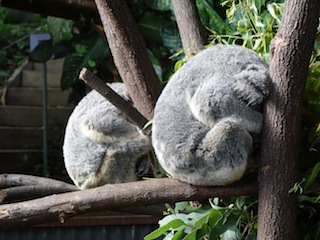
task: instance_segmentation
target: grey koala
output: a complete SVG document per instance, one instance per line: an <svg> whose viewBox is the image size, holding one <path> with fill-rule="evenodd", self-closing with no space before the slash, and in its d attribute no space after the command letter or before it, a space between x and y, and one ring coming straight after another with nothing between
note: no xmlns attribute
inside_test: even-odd
<svg viewBox="0 0 320 240"><path fill-rule="evenodd" d="M93 90L84 97L75 108L68 121L66 128L63 149L64 159L66 168L69 175L75 184L81 189L85 189L94 187L109 183L117 183L138 180L137 171L144 171L148 172L150 165L146 164L147 159L145 155L152 149L151 142L149 138L143 135L137 130L136 126L127 121L118 109L97 92ZM127 92L123 83L113 83L108 85L122 97L127 100L130 100ZM140 168L145 166L145 170Z"/></svg>
<svg viewBox="0 0 320 240"><path fill-rule="evenodd" d="M185 182L196 185L213 186L225 185L238 180L242 177L247 167L248 159L252 152L253 146L261 133L263 117L262 112L262 103L269 93L269 82L268 67L260 57L252 51L239 46L225 45L215 45L199 53L180 68L173 76L162 92L156 104L152 130L152 141L155 152L162 167L173 177Z"/></svg>

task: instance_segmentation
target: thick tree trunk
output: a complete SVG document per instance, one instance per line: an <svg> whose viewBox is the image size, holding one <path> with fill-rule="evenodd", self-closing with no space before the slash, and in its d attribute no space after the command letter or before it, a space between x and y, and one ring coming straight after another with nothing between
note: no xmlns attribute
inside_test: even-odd
<svg viewBox="0 0 320 240"><path fill-rule="evenodd" d="M293 186L296 180L296 163L298 155L300 124L300 112L303 93L308 71L308 65L314 41L315 34L318 23L320 4L320 0L287 0L285 3L285 8L280 28L271 46L270 74L272 82L272 92L270 97L266 104L263 136L261 148L262 149L261 164L259 174L259 196L258 239L270 240L277 239L295 239L296 207L295 195L287 193Z"/></svg>
<svg viewBox="0 0 320 240"><path fill-rule="evenodd" d="M113 58L116 66L122 79L125 84L133 102L138 111L148 119L152 119L154 107L161 90L161 84L157 77L151 62L148 57L147 50L145 42L140 33L134 19L131 14L129 9L124 0L95 0L100 16Z"/></svg>
<svg viewBox="0 0 320 240"><path fill-rule="evenodd" d="M204 29L201 24L200 19L195 0L172 0L172 4L174 11L179 30L183 46L187 56L191 56L202 50L205 42L205 38Z"/></svg>

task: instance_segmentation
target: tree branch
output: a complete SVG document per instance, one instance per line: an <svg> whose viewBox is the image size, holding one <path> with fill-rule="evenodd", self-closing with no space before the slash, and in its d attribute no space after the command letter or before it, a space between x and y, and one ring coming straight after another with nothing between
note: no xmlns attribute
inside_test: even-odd
<svg viewBox="0 0 320 240"><path fill-rule="evenodd" d="M127 119L137 126L137 127L143 131L146 136L150 136L151 132L151 127L144 129L144 127L148 121L145 117L138 112L130 103L125 100L115 92L100 79L87 69L83 68L80 73L80 74L79 78L84 81L87 85L94 89L98 92L115 106L125 115Z"/></svg>
<svg viewBox="0 0 320 240"><path fill-rule="evenodd" d="M20 174L0 174L0 203L16 202L19 201L37 198L53 194L74 191L79 190L76 186L58 180L47 178L28 175Z"/></svg>
<svg viewBox="0 0 320 240"><path fill-rule="evenodd" d="M84 213L102 210L122 208L126 206L127 208L164 203L170 203L182 201L205 200L212 197L219 196L228 196L255 195L257 191L256 181L249 177L238 182L228 186L222 187L199 187L183 183L175 179L159 179L134 182L119 184L110 184L95 188L86 190L60 194L23 202L10 204L0 205L0 227L3 228L28 226L51 221L59 221L63 223L69 218L76 215Z"/></svg>
<svg viewBox="0 0 320 240"><path fill-rule="evenodd" d="M77 189L74 185L61 181L53 179L42 177L28 175L22 174L0 174L0 189L9 188L7 187L24 186L32 186L30 185L37 186L51 186L55 188L59 188L69 190L73 190Z"/></svg>
<svg viewBox="0 0 320 240"><path fill-rule="evenodd" d="M93 0L34 0L30 1L20 0L0 0L1 6L17 9L24 11L28 11L45 15L55 16L70 19L80 19L81 15L90 16L97 16L97 11Z"/></svg>
<svg viewBox="0 0 320 240"><path fill-rule="evenodd" d="M129 9L124 0L95 0L109 45L116 66L122 79L125 84L136 109L149 120L153 118L153 113L154 107L161 90L161 86L151 62L149 59L145 42L140 33L133 17L131 14Z"/></svg>
<svg viewBox="0 0 320 240"><path fill-rule="evenodd" d="M47 185L49 186L36 185L32 185L28 186L22 186L12 187L0 190L0 202L1 204L6 203L22 201L38 198L54 194L55 194L68 192L80 190L76 188L78 187L73 186L72 188L65 188L53 186Z"/></svg>
<svg viewBox="0 0 320 240"><path fill-rule="evenodd" d="M296 239L295 227L296 217L296 204L294 195L287 192L293 187L296 180L296 162L298 158L300 123L300 113L302 102L302 97L305 84L307 77L309 60L313 45L319 16L320 0L287 0L285 3L285 8L282 19L281 26L275 38L273 39L271 47L270 74L272 82L272 92L270 97L266 104L264 115L264 122L263 137L261 147L262 151L259 175L259 196L258 239Z"/></svg>
<svg viewBox="0 0 320 240"><path fill-rule="evenodd" d="M187 57L191 56L202 50L205 42L205 38L204 29L201 23L198 11L195 0L172 0L172 4L174 11L179 30L183 46Z"/></svg>

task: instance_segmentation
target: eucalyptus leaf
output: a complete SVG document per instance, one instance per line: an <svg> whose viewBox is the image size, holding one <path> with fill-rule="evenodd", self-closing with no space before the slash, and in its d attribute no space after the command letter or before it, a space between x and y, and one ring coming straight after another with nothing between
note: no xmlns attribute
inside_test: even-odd
<svg viewBox="0 0 320 240"><path fill-rule="evenodd" d="M165 233L169 230L172 229L176 229L186 224L181 220L179 219L175 219L171 221L157 229L146 236L145 235L144 240L150 240L155 239L159 237Z"/></svg>
<svg viewBox="0 0 320 240"><path fill-rule="evenodd" d="M181 230L177 231L171 239L172 240L179 240L183 239L184 235L185 235L184 230L185 229L179 229Z"/></svg>
<svg viewBox="0 0 320 240"><path fill-rule="evenodd" d="M235 218L231 218L223 224L221 224L221 220L216 226L212 228L210 235L210 239L219 239L219 236L228 230L233 228L236 227L237 221L238 220L234 217Z"/></svg>
<svg viewBox="0 0 320 240"><path fill-rule="evenodd" d="M320 171L320 163L317 163L313 168L309 176L308 176L304 185L304 189L308 189L308 188L312 182L316 179Z"/></svg>
<svg viewBox="0 0 320 240"><path fill-rule="evenodd" d="M197 240L197 233L198 229L196 229L192 231L183 238L183 240Z"/></svg>

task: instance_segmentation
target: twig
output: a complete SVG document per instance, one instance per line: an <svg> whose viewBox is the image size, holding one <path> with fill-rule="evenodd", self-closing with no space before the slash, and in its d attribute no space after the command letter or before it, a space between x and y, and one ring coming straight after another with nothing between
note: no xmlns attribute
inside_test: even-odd
<svg viewBox="0 0 320 240"><path fill-rule="evenodd" d="M145 135L150 136L151 131L151 127L144 129L144 128L148 121L144 116L127 101L125 100L104 83L101 79L85 68L83 68L80 73L79 78L85 82L89 86L94 89L98 92L115 106L125 115L127 119L137 126L138 128L142 130Z"/></svg>

